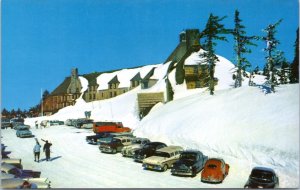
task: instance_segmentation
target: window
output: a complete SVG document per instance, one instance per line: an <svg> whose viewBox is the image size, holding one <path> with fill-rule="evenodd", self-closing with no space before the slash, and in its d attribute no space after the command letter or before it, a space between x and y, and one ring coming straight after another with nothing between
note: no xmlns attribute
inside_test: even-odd
<svg viewBox="0 0 300 190"><path fill-rule="evenodd" d="M94 93L93 95L93 99L95 100L96 99L96 95Z"/></svg>
<svg viewBox="0 0 300 190"><path fill-rule="evenodd" d="M115 96L117 96L117 92L115 90L114 95Z"/></svg>

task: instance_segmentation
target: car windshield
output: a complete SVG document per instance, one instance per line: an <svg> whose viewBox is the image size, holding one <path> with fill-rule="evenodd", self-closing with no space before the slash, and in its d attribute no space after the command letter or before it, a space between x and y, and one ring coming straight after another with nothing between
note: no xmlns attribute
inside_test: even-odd
<svg viewBox="0 0 300 190"><path fill-rule="evenodd" d="M264 171L254 170L253 172L252 170L251 177L251 178L258 179L269 182L272 181L273 174L270 172Z"/></svg>
<svg viewBox="0 0 300 190"><path fill-rule="evenodd" d="M119 139L112 138L111 142L116 143L121 142L121 140Z"/></svg>
<svg viewBox="0 0 300 190"><path fill-rule="evenodd" d="M140 139L134 139L133 142L133 144L142 144L142 140Z"/></svg>
<svg viewBox="0 0 300 190"><path fill-rule="evenodd" d="M154 156L165 157L166 158L170 158L170 154L169 154L165 152L162 152L158 151L154 153Z"/></svg>
<svg viewBox="0 0 300 190"><path fill-rule="evenodd" d="M211 169L213 169L217 168L217 165L213 164L209 164L207 167Z"/></svg>
<svg viewBox="0 0 300 190"><path fill-rule="evenodd" d="M180 155L180 159L181 159L194 160L192 161L196 160L196 155L191 153L183 153Z"/></svg>

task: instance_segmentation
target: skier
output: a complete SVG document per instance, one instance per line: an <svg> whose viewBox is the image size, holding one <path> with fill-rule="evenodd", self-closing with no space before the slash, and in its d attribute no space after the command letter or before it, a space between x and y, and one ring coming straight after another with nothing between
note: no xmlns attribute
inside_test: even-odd
<svg viewBox="0 0 300 190"><path fill-rule="evenodd" d="M52 143L49 143L48 140L43 140L43 139L41 140L45 142L43 149L43 150L45 153L46 157L46 161L50 160L50 146L52 146Z"/></svg>
<svg viewBox="0 0 300 190"><path fill-rule="evenodd" d="M40 150L41 146L37 140L36 138L36 144L33 149L34 155L34 161L35 161L39 162L40 154Z"/></svg>

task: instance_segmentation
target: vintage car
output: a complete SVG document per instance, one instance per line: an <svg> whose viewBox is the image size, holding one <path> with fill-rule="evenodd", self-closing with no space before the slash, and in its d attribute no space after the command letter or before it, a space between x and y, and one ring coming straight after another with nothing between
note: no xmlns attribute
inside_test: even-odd
<svg viewBox="0 0 300 190"><path fill-rule="evenodd" d="M124 157L132 157L134 155L134 151L143 147L145 144L150 142L150 140L146 138L135 138L132 140L132 144L128 146L123 147L122 151L121 152Z"/></svg>
<svg viewBox="0 0 300 190"><path fill-rule="evenodd" d="M20 127L16 132L16 136L19 137L23 138L24 137L33 137L34 136L30 130L25 126L26 127Z"/></svg>
<svg viewBox="0 0 300 190"><path fill-rule="evenodd" d="M148 157L153 156L156 150L160 149L167 146L165 143L159 142L148 142L150 143L146 143L142 148L135 151L133 157L134 161L137 162L143 162L144 159Z"/></svg>
<svg viewBox="0 0 300 190"><path fill-rule="evenodd" d="M86 140L88 144L91 144L96 145L98 141L98 139L108 137L110 136L110 133L98 133L98 134L86 136Z"/></svg>
<svg viewBox="0 0 300 190"><path fill-rule="evenodd" d="M21 159L11 158L2 158L2 163L4 163L12 165L20 169L23 169L22 162L22 160Z"/></svg>
<svg viewBox="0 0 300 190"><path fill-rule="evenodd" d="M116 122L100 121L96 121L98 122L94 122L93 127L93 132L96 133L110 132L113 133L130 132L131 132L131 129L123 126L122 122Z"/></svg>
<svg viewBox="0 0 300 190"><path fill-rule="evenodd" d="M28 170L24 170L20 169L13 165L5 163L1 163L1 171L2 173L11 174L15 176L15 178L39 178L41 174L41 172L37 171Z"/></svg>
<svg viewBox="0 0 300 190"><path fill-rule="evenodd" d="M28 178L24 179L18 178L2 178L1 181L1 188L6 189L18 189L25 188L24 185L25 183L29 183L29 186L26 188L33 188L44 189L52 187L50 185L51 182L47 179L49 178Z"/></svg>
<svg viewBox="0 0 300 190"><path fill-rule="evenodd" d="M202 182L213 183L222 183L224 179L228 174L229 170L229 165L225 163L226 162L222 159L218 158L211 158L206 161L206 162L203 170L201 174L201 180Z"/></svg>
<svg viewBox="0 0 300 190"><path fill-rule="evenodd" d="M10 123L10 119L6 118L1 118L1 129L3 129L12 128L12 124Z"/></svg>
<svg viewBox="0 0 300 190"><path fill-rule="evenodd" d="M24 129L30 129L30 126L29 125L19 124L17 125L15 125L14 128L15 130Z"/></svg>
<svg viewBox="0 0 300 190"><path fill-rule="evenodd" d="M131 137L121 136L119 137L113 137L113 139L108 143L101 143L99 147L99 149L101 152L108 153L114 153L121 152L122 148L125 146L131 145L132 141L132 139Z"/></svg>
<svg viewBox="0 0 300 190"><path fill-rule="evenodd" d="M112 138L117 137L125 136L128 137L134 137L133 134L134 133L128 132L124 132L120 133L106 133L109 134L103 137L99 137L101 138L97 139L97 144L107 143L111 142Z"/></svg>
<svg viewBox="0 0 300 190"><path fill-rule="evenodd" d="M169 168L179 159L180 155L180 154L183 150L183 148L179 146L168 146L163 148L162 148L155 151L154 155L144 159L143 161L143 165L142 166L146 169L157 170L161 171L165 171Z"/></svg>
<svg viewBox="0 0 300 190"><path fill-rule="evenodd" d="M202 170L206 161L208 160L208 157L204 155L203 154L202 152L195 150L186 150L181 153L178 161L175 162L172 167L171 172L173 175L192 176L196 176L196 174Z"/></svg>
<svg viewBox="0 0 300 190"><path fill-rule="evenodd" d="M81 118L76 120L75 120L73 124L75 126L73 127L79 128L83 128L81 127L85 124L92 124L93 126L93 120L91 119Z"/></svg>
<svg viewBox="0 0 300 190"><path fill-rule="evenodd" d="M273 169L264 167L254 167L252 170L247 182L244 187L245 188L278 188L279 186L279 181L278 177Z"/></svg>
<svg viewBox="0 0 300 190"><path fill-rule="evenodd" d="M49 120L48 123L49 126L62 125L64 125L64 122L63 121L55 120Z"/></svg>
<svg viewBox="0 0 300 190"><path fill-rule="evenodd" d="M13 128L18 125L23 125L24 123L24 119L22 118L12 118L10 121L12 129Z"/></svg>

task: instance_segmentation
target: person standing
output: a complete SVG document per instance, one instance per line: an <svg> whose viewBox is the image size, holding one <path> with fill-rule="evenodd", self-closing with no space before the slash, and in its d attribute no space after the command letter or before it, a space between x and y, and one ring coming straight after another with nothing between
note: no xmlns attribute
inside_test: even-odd
<svg viewBox="0 0 300 190"><path fill-rule="evenodd" d="M37 140L36 143L36 144L33 149L34 155L34 161L40 162L39 161L40 155L40 150L41 146Z"/></svg>
<svg viewBox="0 0 300 190"><path fill-rule="evenodd" d="M52 143L49 143L47 139L46 141L42 139L45 143L43 149L43 150L45 153L46 157L46 161L50 160L50 148L52 145Z"/></svg>

